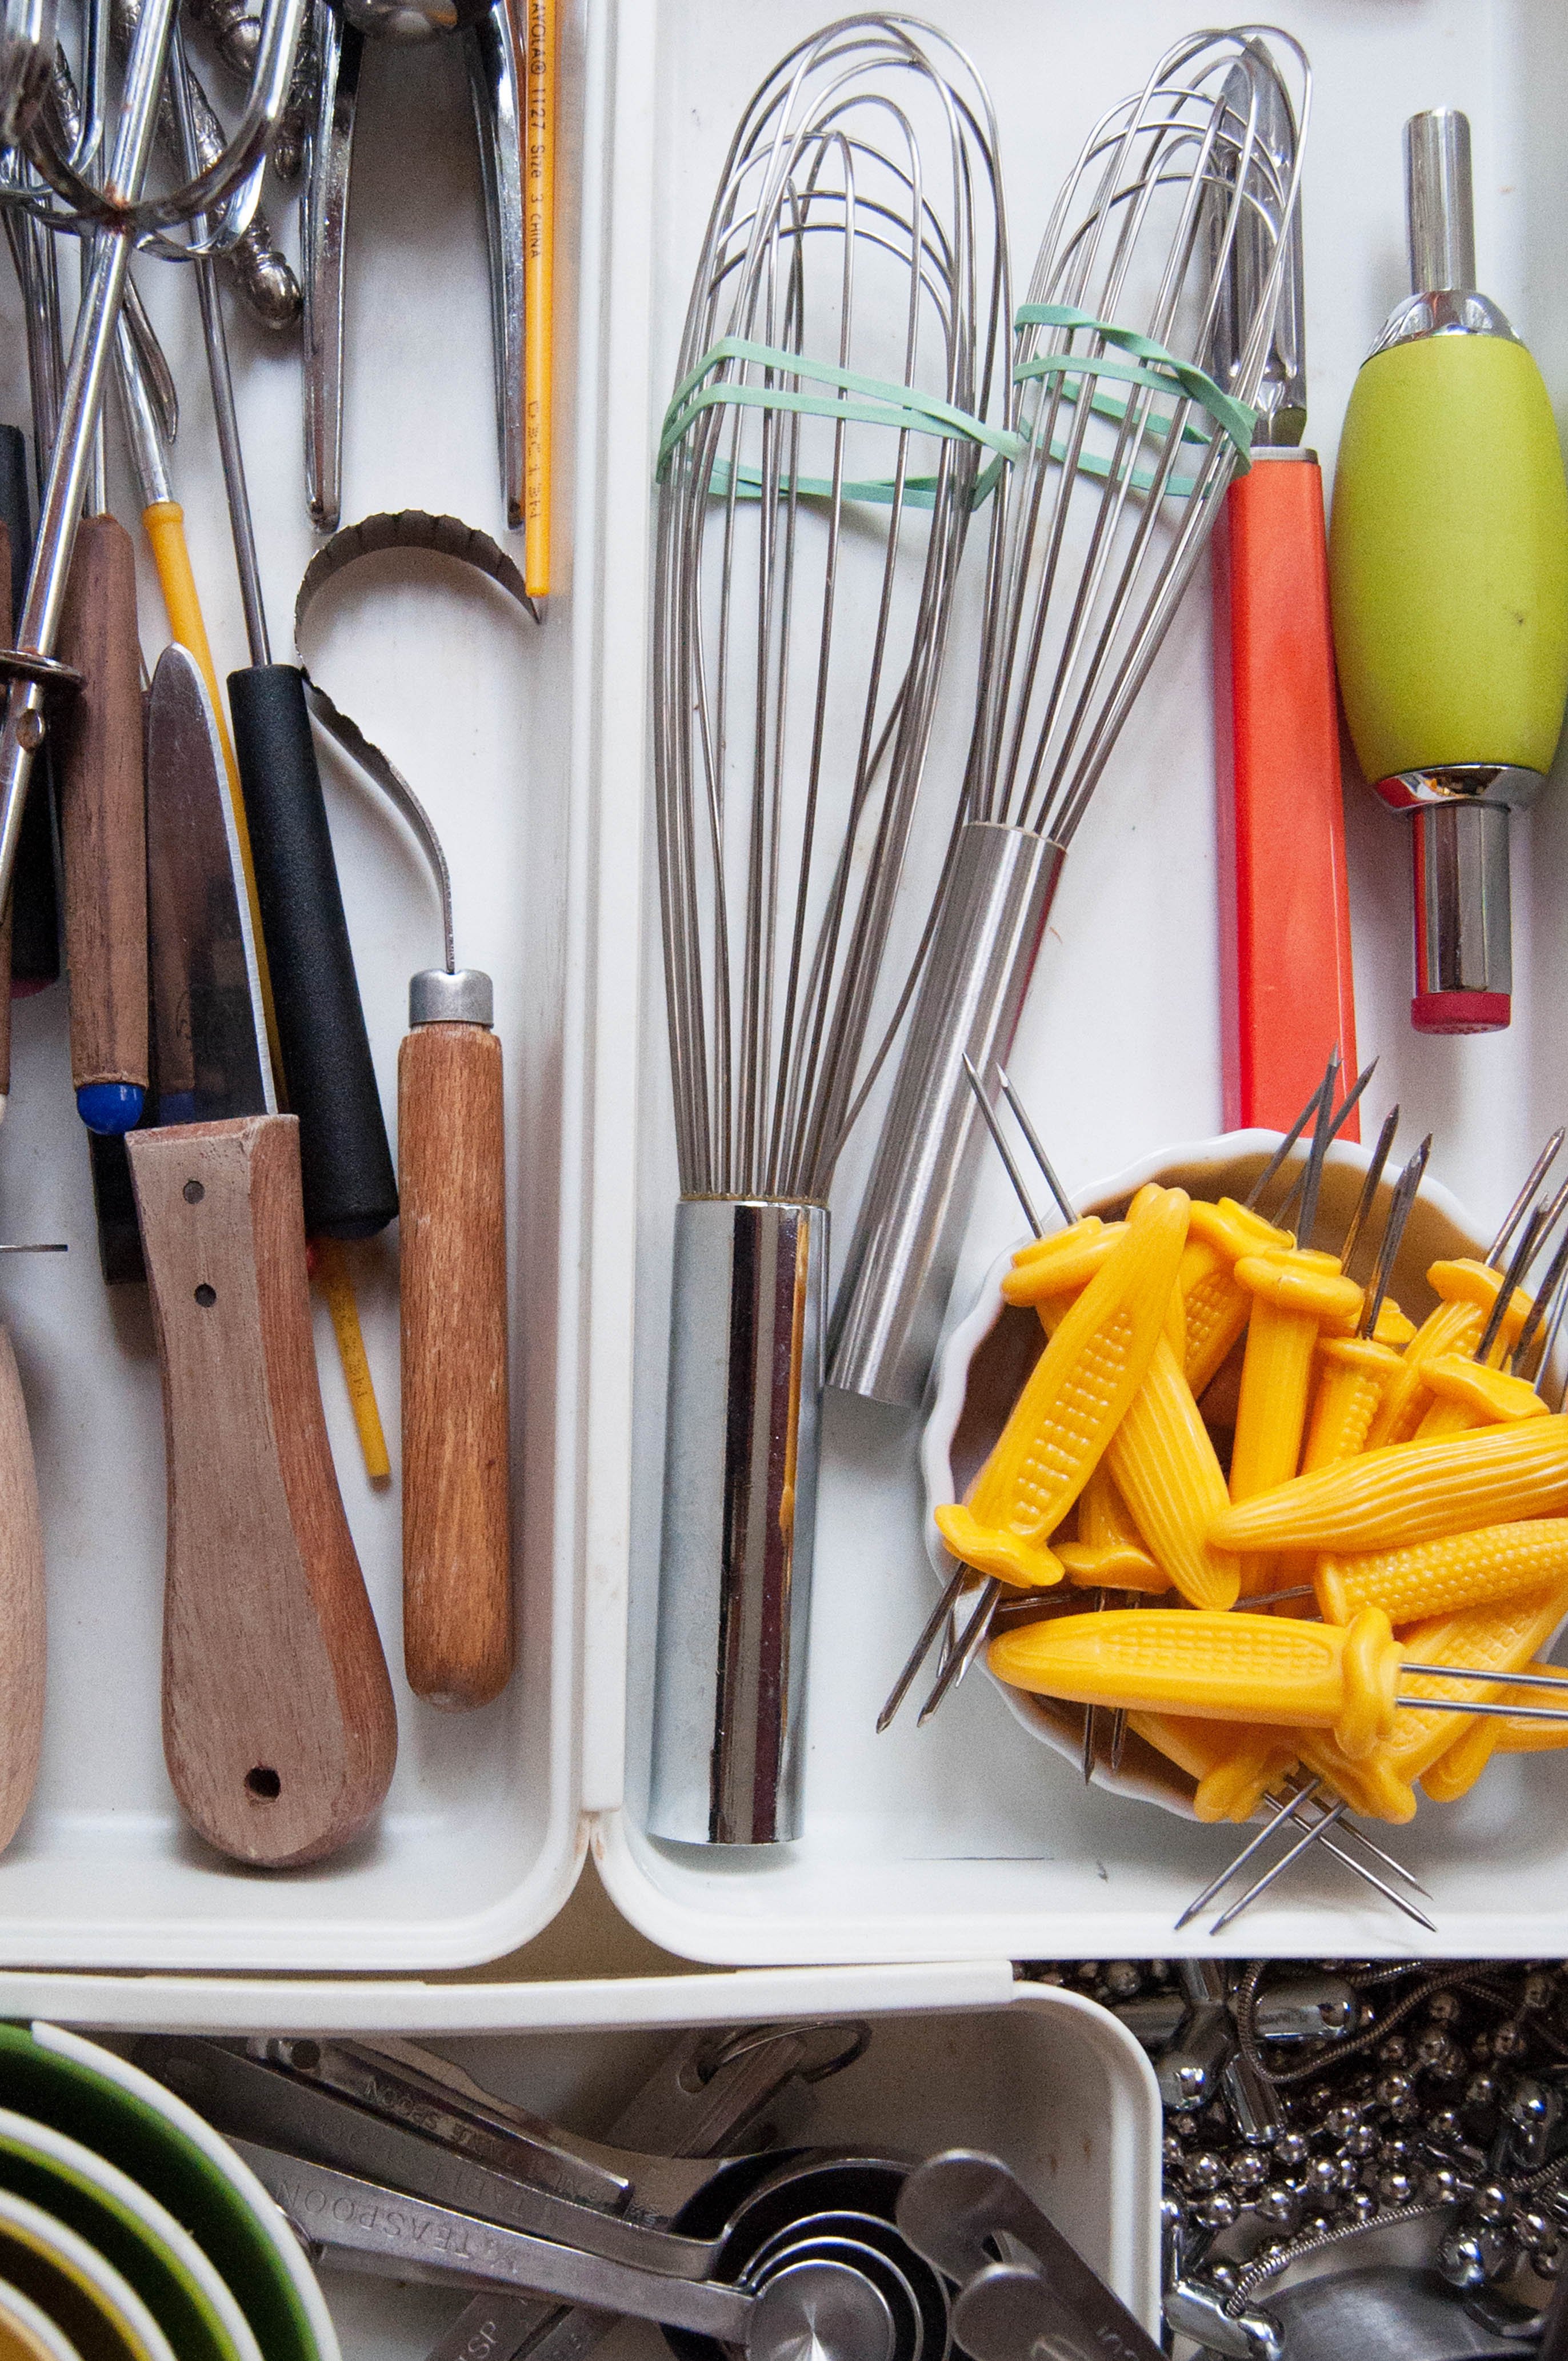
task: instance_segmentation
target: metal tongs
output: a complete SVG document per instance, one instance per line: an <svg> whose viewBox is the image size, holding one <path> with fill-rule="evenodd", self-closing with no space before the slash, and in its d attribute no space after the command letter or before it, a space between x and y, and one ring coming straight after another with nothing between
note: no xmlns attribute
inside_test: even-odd
<svg viewBox="0 0 1568 2361"><path fill-rule="evenodd" d="M27 65L27 49L0 55L0 131L13 142L0 159L0 202L50 227L76 232L87 241L88 260L16 645L0 661L12 682L0 743L0 908L10 892L27 778L49 726L49 698L79 684L54 653L75 534L92 464L104 387L125 301L131 251L140 247L174 259L230 250L242 237L256 209L267 151L286 104L305 0L266 0L247 98L236 134L209 163L169 195L148 196L146 185L178 0L144 0L126 57L118 119L111 138L100 117L106 0L85 0L82 47L89 69L83 87L83 117L102 137L84 143L94 154L68 151L55 132ZM215 223L206 236L190 242L166 234L207 214ZM34 50L46 45L51 69L54 56L52 23L46 42L41 17L30 29Z"/></svg>
<svg viewBox="0 0 1568 2361"><path fill-rule="evenodd" d="M368 35L402 43L460 31L466 52L485 197L501 483L510 526L522 524L524 484L523 335L525 75L526 40L521 6L511 0L314 0L313 41L318 66L315 118L308 141L302 244L304 288L304 430L307 502L313 523L322 533L337 529L341 514L345 240L351 162L365 37Z"/></svg>

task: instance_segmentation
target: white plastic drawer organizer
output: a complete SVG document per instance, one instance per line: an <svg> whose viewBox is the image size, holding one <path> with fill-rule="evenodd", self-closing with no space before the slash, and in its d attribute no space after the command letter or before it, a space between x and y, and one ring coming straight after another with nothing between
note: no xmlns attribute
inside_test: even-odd
<svg viewBox="0 0 1568 2361"><path fill-rule="evenodd" d="M1108 2013L1070 1994L1009 1982L1002 1971L977 1964L957 1969L833 1970L566 1984L437 1989L391 1982L359 1985L147 1979L123 1985L85 1978L0 1977L0 2013L27 2015L45 1997L53 2020L92 2025L116 2048L154 2027L218 2035L411 2036L466 2070L484 2088L577 2134L602 2139L689 2029L819 2023L824 2057L850 2055L852 2063L796 2092L780 2121L785 2141L901 2161L956 2145L987 2150L1007 2164L1087 2261L1146 2324L1157 2322L1159 2108L1152 2070L1139 2048ZM328 2266L322 2279L345 2361L408 2361L475 2348L446 2341L470 2298L452 2288L356 2277ZM656 2330L626 2323L610 2351L652 2357L667 2350ZM194 2055L184 2040L158 2049L152 2063Z"/></svg>
<svg viewBox="0 0 1568 2361"><path fill-rule="evenodd" d="M1081 1784L978 1674L921 1732L907 1714L880 1740L874 1716L934 1597L919 1465L922 1415L828 1393L821 1434L798 1839L762 1848L692 1846L651 1834L649 1775L677 1165L652 826L652 473L696 262L732 131L763 75L831 13L817 0L586 0L565 30L558 293L557 492L572 566L537 633L499 601L390 560L374 598L321 607L306 653L336 699L380 738L432 807L452 862L464 958L492 974L508 1071L520 1670L506 1697L474 1716L440 1715L399 1689L400 1766L378 1826L345 1852L302 1873L264 1878L228 1868L185 1835L162 1771L158 1713L164 1468L157 1373L144 1309L98 1280L85 1157L65 1077L61 995L16 1004L16 1084L3 1139L6 1236L70 1239L71 1255L6 1266L4 1307L23 1371L43 1492L52 1640L44 1763L35 1805L0 1866L0 1958L38 1967L407 1971L498 1957L550 1921L590 1842L622 1913L684 1956L731 1963L1153 1955L1234 1837ZM1170 1162L1219 1130L1221 1100L1210 610L1201 579L1184 603L1066 861L1010 1065L1070 1191ZM1568 258L1555 231L1568 24L1552 0L1413 0L1395 11L1301 0L1288 14L1316 74L1303 195L1312 436L1328 473L1350 383L1402 285L1400 129L1418 108L1463 104L1475 132L1477 256L1560 401L1568 393ZM356 165L356 217L378 224L351 274L345 515L419 504L497 528L487 302L462 60L439 42L415 58L380 48ZM1506 1035L1433 1045L1409 1031L1408 850L1398 822L1353 787L1347 803L1363 1048L1382 1053L1365 1113L1400 1102L1468 1234L1489 1233L1568 1095L1560 795L1514 824L1514 1024ZM1061 0L997 0L946 17L994 96L1014 257L1031 255L1085 131L1194 21L1181 0L1123 0L1113 18ZM1467 1804L1420 1817L1398 1846L1431 1892L1440 1952L1568 1949L1561 1760L1499 1767ZM389 1106L410 973L437 953L435 908L412 855L345 774L327 784L373 1049ZM970 532L888 973L911 946L965 755L983 535ZM1315 1858L1237 1927L1244 1950L1405 1952L1413 1930ZM398 1657L398 1503L362 1485L351 1422L327 1363L327 1413L348 1512L390 1661ZM181 443L179 483L214 641L243 645L214 452L195 430ZM253 474L298 482L297 383L291 369L243 368L238 395ZM948 1312L964 1316L1019 1223L1000 1170L983 1163ZM311 549L301 500L258 501L269 604L285 613ZM836 1169L828 1253L839 1276L891 1078L885 1072ZM391 1265L360 1257L361 1305L383 1407L398 1394ZM150 269L146 290L181 381L201 378L194 306ZM395 413L368 354L399 370Z"/></svg>

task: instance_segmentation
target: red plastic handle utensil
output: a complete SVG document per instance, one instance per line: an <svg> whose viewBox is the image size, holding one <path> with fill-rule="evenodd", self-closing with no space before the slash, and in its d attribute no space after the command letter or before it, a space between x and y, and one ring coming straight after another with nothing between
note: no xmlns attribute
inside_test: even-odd
<svg viewBox="0 0 1568 2361"><path fill-rule="evenodd" d="M1233 483L1215 539L1216 697L1221 759L1219 789L1226 1126L1286 1129L1310 1095L1336 1044L1347 1075L1357 1070L1337 708L1328 591L1322 479L1313 454L1283 448L1255 453L1252 470ZM1343 1136L1360 1137L1354 1115Z"/></svg>

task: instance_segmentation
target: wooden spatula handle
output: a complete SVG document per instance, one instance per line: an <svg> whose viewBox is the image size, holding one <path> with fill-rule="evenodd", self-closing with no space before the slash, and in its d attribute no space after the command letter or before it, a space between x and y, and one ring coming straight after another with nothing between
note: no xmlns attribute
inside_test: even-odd
<svg viewBox="0 0 1568 2361"><path fill-rule="evenodd" d="M192 1824L217 1850L246 1861L282 1867L334 1851L360 1829L383 1798L396 1758L396 1717L385 1660L342 1504L323 1415L311 1331L296 1119L258 1116L139 1132L127 1137L162 1375L169 1471L163 1705L165 1754L171 1780Z"/></svg>
<svg viewBox="0 0 1568 2361"><path fill-rule="evenodd" d="M85 518L78 530L60 628L60 654L82 675L82 686L65 713L57 779L65 889L65 939L70 994L71 1069L74 1085L130 1084L145 1090L148 1080L148 994L145 815L140 652L137 628L135 551L129 534L112 515Z"/></svg>
<svg viewBox="0 0 1568 2361"><path fill-rule="evenodd" d="M505 1687L512 1664L502 1051L494 1032L479 1024L439 1022L418 1026L404 1038L398 1063L401 1297L401 1382L405 1664L410 1686L429 1702L452 1708L482 1706Z"/></svg>
<svg viewBox="0 0 1568 2361"><path fill-rule="evenodd" d="M45 1602L42 1529L28 1425L13 1350L6 1332L0 1327L0 1850L10 1842L32 1794L38 1768L43 1719L45 1657Z"/></svg>

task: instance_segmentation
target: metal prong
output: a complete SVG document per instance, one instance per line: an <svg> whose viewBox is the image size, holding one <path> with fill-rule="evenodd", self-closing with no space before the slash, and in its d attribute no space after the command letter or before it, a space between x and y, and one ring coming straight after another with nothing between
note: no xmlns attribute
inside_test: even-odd
<svg viewBox="0 0 1568 2361"><path fill-rule="evenodd" d="M1348 1271L1376 1196L1400 1119L1400 1109L1396 1105L1386 1117L1355 1207L1342 1246L1339 1258L1342 1271Z"/></svg>
<svg viewBox="0 0 1568 2361"><path fill-rule="evenodd" d="M974 1064L966 1052L963 1059L965 1072L992 1141L1003 1164L1034 1235L1038 1239L1045 1235L1041 1221L1029 1198L1020 1170L1004 1139Z"/></svg>
<svg viewBox="0 0 1568 2361"><path fill-rule="evenodd" d="M922 1708L916 1726L922 1727L940 1707L949 1691L960 1683L987 1637L992 1611L1003 1587L995 1577L988 1577L977 1595L975 1606L962 1635Z"/></svg>
<svg viewBox="0 0 1568 2361"><path fill-rule="evenodd" d="M1564 1277L1568 1274L1568 1231L1564 1233L1552 1258L1514 1347L1509 1365L1511 1375L1522 1376L1536 1338L1550 1313L1552 1325L1541 1356L1541 1369L1544 1371L1563 1313Z"/></svg>
<svg viewBox="0 0 1568 2361"><path fill-rule="evenodd" d="M1510 1718L1555 1725L1568 1724L1568 1709L1511 1705L1507 1703L1411 1697L1396 1700L1398 1704L1410 1710L1436 1710L1493 1718ZM1514 1686L1519 1676L1474 1675L1470 1677L1489 1677L1503 1686Z"/></svg>
<svg viewBox="0 0 1568 2361"><path fill-rule="evenodd" d="M1568 1129L1560 1126L1548 1139L1520 1189L1489 1249L1486 1262L1495 1268L1498 1257L1505 1252L1519 1222L1533 1201L1537 1191L1568 1136Z"/></svg>
<svg viewBox="0 0 1568 2361"><path fill-rule="evenodd" d="M884 1732L895 1717L908 1691L956 1604L970 1571L961 1565L955 1569L893 1686L875 1724L878 1734Z"/></svg>
<svg viewBox="0 0 1568 2361"><path fill-rule="evenodd" d="M1061 1185L1041 1140L1006 1071L998 1064L997 1072L1000 1088L1020 1128L1066 1224L1070 1227L1080 1217Z"/></svg>
<svg viewBox="0 0 1568 2361"><path fill-rule="evenodd" d="M1317 1823L1310 1827L1233 1904L1213 1923L1210 1930L1212 1935L1220 1933L1266 1891L1289 1866L1343 1817L1349 1806L1342 1798Z"/></svg>
<svg viewBox="0 0 1568 2361"><path fill-rule="evenodd" d="M1280 1806L1275 1817L1270 1819L1186 1908L1174 1923L1179 1932L1215 1897L1237 1872L1269 1839L1283 1819L1295 1820L1321 1790L1321 1779L1313 1779L1306 1787L1299 1788L1287 1804Z"/></svg>
<svg viewBox="0 0 1568 2361"><path fill-rule="evenodd" d="M1530 1212L1475 1350L1474 1359L1483 1367L1486 1366L1508 1312L1541 1241L1545 1220L1545 1209L1538 1208Z"/></svg>
<svg viewBox="0 0 1568 2361"><path fill-rule="evenodd" d="M1098 1730L1097 1718L1098 1708L1091 1705L1084 1708L1083 1733L1080 1763L1083 1783L1086 1786L1091 1784L1098 1758Z"/></svg>
<svg viewBox="0 0 1568 2361"><path fill-rule="evenodd" d="M1373 1336L1389 1287L1407 1224L1427 1167L1433 1138L1429 1133L1402 1170L1396 1182L1371 1283L1366 1290L1357 1333L1360 1337Z"/></svg>
<svg viewBox="0 0 1568 2361"><path fill-rule="evenodd" d="M1244 1202L1245 1209L1255 1210L1263 1192L1274 1177L1312 1118L1318 1105L1321 1085L1314 1093L1262 1170Z"/></svg>
<svg viewBox="0 0 1568 2361"><path fill-rule="evenodd" d="M1309 1247L1315 1223L1323 1164L1332 1134L1333 1100L1341 1066L1341 1056L1337 1047L1331 1054L1323 1082L1309 1153L1302 1178L1300 1209L1298 1232L1299 1243Z"/></svg>
<svg viewBox="0 0 1568 2361"><path fill-rule="evenodd" d="M1427 1676L1494 1683L1508 1686L1516 1686L1568 1692L1568 1667L1561 1676L1523 1672L1507 1673L1423 1663L1407 1659L1402 1667L1404 1673ZM1400 1699L1412 1705L1440 1702L1436 1700ZM1464 1707L1465 1710L1478 1710L1477 1707Z"/></svg>
<svg viewBox="0 0 1568 2361"><path fill-rule="evenodd" d="M1362 1072L1332 1117L1329 1131L1329 1142L1337 1137L1368 1085L1378 1062L1375 1059ZM1305 1164L1271 1219L1282 1226L1297 1195L1302 1188L1307 1168Z"/></svg>

